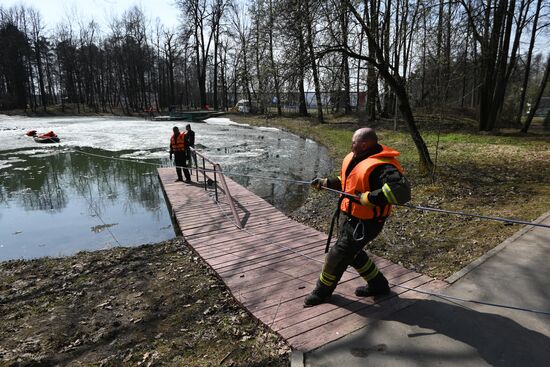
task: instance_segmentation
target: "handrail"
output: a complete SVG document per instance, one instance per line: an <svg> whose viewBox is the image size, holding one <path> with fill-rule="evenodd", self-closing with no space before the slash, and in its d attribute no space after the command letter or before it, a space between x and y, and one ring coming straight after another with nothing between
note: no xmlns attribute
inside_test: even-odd
<svg viewBox="0 0 550 367"><path fill-rule="evenodd" d="M216 191L216 201L218 201L217 186L217 174L219 174L220 182L225 193L228 198L229 205L236 224L239 229L243 229L237 212L234 204L234 200L230 192L225 179L221 166L217 163L208 158L203 154L198 151L194 148L190 146L190 150L196 155L202 158L203 162L203 167L202 169L205 180L205 191L207 187L207 179L206 181L207 173L204 164L205 161L209 163L213 166L214 180L215 187ZM198 165L196 158L192 158L195 163L195 167L198 181L198 174L199 170Z"/></svg>

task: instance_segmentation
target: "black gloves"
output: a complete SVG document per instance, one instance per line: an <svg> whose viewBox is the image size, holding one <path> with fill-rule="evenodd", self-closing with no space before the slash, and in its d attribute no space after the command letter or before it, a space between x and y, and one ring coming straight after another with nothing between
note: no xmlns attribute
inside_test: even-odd
<svg viewBox="0 0 550 367"><path fill-rule="evenodd" d="M315 178L310 182L310 186L318 190L321 190L322 187L326 187L327 185L327 178Z"/></svg>

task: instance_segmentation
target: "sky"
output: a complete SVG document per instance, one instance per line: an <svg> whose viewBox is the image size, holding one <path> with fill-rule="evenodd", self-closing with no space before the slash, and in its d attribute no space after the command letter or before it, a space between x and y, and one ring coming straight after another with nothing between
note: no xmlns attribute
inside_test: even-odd
<svg viewBox="0 0 550 367"><path fill-rule="evenodd" d="M175 0L0 0L0 4L5 8L21 4L27 7L32 7L39 11L42 16L47 29L53 30L57 24L69 18L74 21L75 16L80 19L83 23L87 23L93 19L98 23L103 31L107 31L108 20L114 16L120 16L123 12L135 5L143 9L144 13L154 24L157 17L160 18L162 24L169 28L176 28L178 24L179 12L173 4Z"/></svg>

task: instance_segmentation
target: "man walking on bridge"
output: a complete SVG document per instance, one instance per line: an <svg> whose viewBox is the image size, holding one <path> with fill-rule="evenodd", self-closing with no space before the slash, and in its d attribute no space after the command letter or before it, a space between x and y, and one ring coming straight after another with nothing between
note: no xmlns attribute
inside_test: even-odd
<svg viewBox="0 0 550 367"><path fill-rule="evenodd" d="M172 159L172 155L174 155L174 163L176 167L177 178L176 182L183 181L182 172L182 166L183 168L183 172L186 178L186 182L190 182L191 180L190 174L186 166L185 136L185 134L180 132L178 127L174 126L173 129L173 134L170 140L170 160Z"/></svg>
<svg viewBox="0 0 550 367"><path fill-rule="evenodd" d="M361 128L354 133L352 139L352 151L344 158L340 176L336 178L314 179L310 184L317 189L324 187L343 191L351 196L340 195L336 216L344 212L345 219L341 226L337 242L330 249L325 259L324 265L315 289L304 299L304 307L310 307L323 303L329 300L338 282L349 265L353 266L356 270L367 282L368 286L361 286L356 289L355 294L362 297L388 294L390 290L387 280L369 257L363 248L379 234L383 228L386 219L391 213L392 204L403 204L410 200L410 186L403 174L403 169L396 158L400 153L388 147L378 144L378 137L372 128Z"/></svg>

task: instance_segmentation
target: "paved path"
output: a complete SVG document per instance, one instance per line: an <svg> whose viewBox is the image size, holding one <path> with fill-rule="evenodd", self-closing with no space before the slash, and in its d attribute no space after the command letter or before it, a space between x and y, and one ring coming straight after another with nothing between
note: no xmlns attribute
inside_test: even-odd
<svg viewBox="0 0 550 367"><path fill-rule="evenodd" d="M393 366L550 366L550 316L480 305L453 303L431 297L415 303L376 322L371 322L364 328L305 355L305 365L313 367L330 366ZM546 311L550 311L550 229L537 227L525 227L490 253L459 274L458 279L442 293L465 298L517 306ZM550 211L536 221L550 225Z"/></svg>
<svg viewBox="0 0 550 367"><path fill-rule="evenodd" d="M173 217L188 243L223 280L237 300L257 318L270 327L288 341L293 349L306 352L320 347L366 326L373 320L390 314L425 296L410 289L436 291L446 287L446 283L404 268L387 260L374 256L373 260L393 285L391 295L376 299L355 297L354 289L365 283L354 271L344 274L331 303L311 308L303 308L303 298L314 288L323 262L326 234L291 220L265 201L231 180L227 179L229 190L235 200L238 214L244 230L237 229L231 219L227 195L220 194L219 206L212 198L212 190L205 191L204 186L198 183L188 184L174 181L176 177L174 168L160 168L158 172Z"/></svg>

